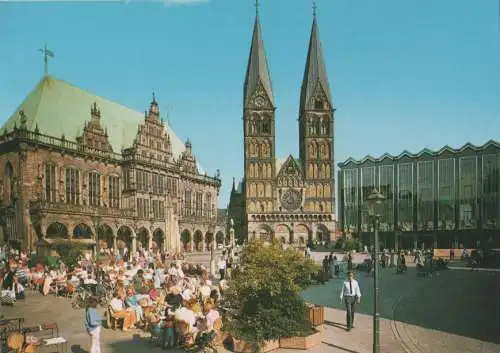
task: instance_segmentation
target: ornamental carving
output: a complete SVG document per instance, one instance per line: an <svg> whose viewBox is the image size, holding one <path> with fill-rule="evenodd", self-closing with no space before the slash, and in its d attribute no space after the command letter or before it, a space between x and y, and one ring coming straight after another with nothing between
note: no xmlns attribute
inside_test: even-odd
<svg viewBox="0 0 500 353"><path fill-rule="evenodd" d="M282 192L281 200L281 204L285 209L289 211L293 211L297 210L301 206L303 199L302 192L299 190L290 188Z"/></svg>

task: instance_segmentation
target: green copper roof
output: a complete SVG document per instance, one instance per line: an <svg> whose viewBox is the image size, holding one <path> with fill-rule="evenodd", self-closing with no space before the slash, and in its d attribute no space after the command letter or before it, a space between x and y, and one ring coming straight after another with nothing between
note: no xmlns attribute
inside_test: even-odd
<svg viewBox="0 0 500 353"><path fill-rule="evenodd" d="M38 124L40 133L60 138L63 134L67 140L74 140L83 133L84 122L90 120L90 106L95 102L101 112L101 126L108 129L109 140L114 152L120 153L123 148L131 147L138 131L138 125L144 122L144 114L86 91L66 82L51 76L45 76L37 85L2 127L1 131L12 131L16 123L18 128L21 124L19 112L23 110L27 118L27 128L33 131ZM175 134L168 124L167 129L170 135L174 157L178 158L185 148L184 144Z"/></svg>

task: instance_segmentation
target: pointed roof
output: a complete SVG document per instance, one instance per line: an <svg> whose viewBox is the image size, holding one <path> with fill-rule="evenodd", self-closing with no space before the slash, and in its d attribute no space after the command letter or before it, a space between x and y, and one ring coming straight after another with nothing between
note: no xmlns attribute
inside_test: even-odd
<svg viewBox="0 0 500 353"><path fill-rule="evenodd" d="M258 11L255 18L253 34L248 63L244 87L244 107L247 107L252 95L260 83L267 94L272 105L274 106L273 94L269 70L262 35L262 33Z"/></svg>
<svg viewBox="0 0 500 353"><path fill-rule="evenodd" d="M300 112L304 111L318 88L322 89L330 106L333 107L329 83L326 70L319 34L319 28L317 23L316 14L314 13L311 33L304 76L301 89L300 108Z"/></svg>
<svg viewBox="0 0 500 353"><path fill-rule="evenodd" d="M64 135L68 139L74 140L83 133L84 123L90 119L89 107L96 103L100 110L100 118L101 126L109 131L109 141L114 151L119 153L123 148L131 147L137 134L137 127L144 122L144 114L96 95L50 75L44 77L29 94L9 119L3 125L2 130L12 131L17 121L17 127L20 121L20 111L24 112L27 118L26 128L33 131L37 125L41 134L57 137ZM167 125L166 127L171 139L173 156L178 158L185 149L184 143L177 137L171 127Z"/></svg>

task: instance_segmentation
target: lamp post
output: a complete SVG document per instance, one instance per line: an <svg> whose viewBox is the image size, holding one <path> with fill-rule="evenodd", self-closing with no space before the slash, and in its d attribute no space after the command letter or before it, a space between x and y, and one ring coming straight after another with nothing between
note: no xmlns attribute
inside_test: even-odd
<svg viewBox="0 0 500 353"><path fill-rule="evenodd" d="M374 271L374 279L373 283L374 287L373 308L373 353L380 353L380 329L379 324L380 320L379 303L379 288L378 284L379 278L379 266L378 262L379 250L379 236L380 214L386 197L379 192L378 190L374 189L371 194L367 197L366 201L368 210L368 215L370 216L374 230L374 261L373 265Z"/></svg>

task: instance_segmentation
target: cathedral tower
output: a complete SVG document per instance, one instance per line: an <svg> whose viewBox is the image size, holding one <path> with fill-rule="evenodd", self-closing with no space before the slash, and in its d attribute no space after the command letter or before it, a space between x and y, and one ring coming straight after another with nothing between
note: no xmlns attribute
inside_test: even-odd
<svg viewBox="0 0 500 353"><path fill-rule="evenodd" d="M262 36L262 32L260 24L258 4L257 9L244 87L243 107L244 137L244 158L245 168L244 185L246 214L273 212L274 208L274 177L276 173L275 158L275 109L271 81Z"/></svg>
<svg viewBox="0 0 500 353"><path fill-rule="evenodd" d="M304 210L311 212L327 213L331 214L335 212L334 199L334 148L333 144L334 124L334 107L332 101L320 39L316 15L316 11L314 7L313 19L306 64L301 90L299 120L299 150L300 158L307 185L306 196L308 200Z"/></svg>

